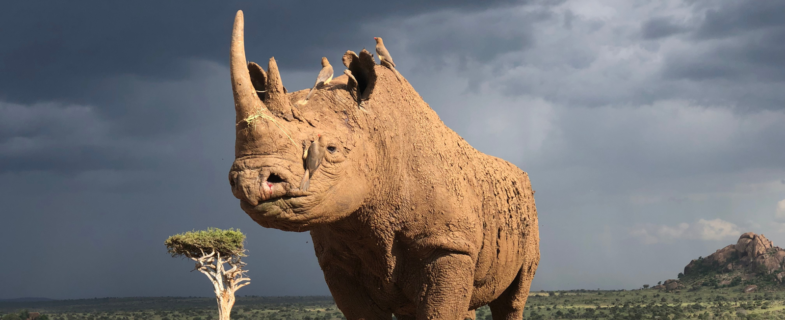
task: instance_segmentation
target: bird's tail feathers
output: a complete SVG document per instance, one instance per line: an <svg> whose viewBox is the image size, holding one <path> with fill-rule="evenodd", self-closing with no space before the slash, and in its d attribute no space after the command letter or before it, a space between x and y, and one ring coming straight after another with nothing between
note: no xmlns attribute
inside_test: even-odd
<svg viewBox="0 0 785 320"><path fill-rule="evenodd" d="M307 191L308 187L309 189L310 180L309 182L310 178L309 172L310 171L306 170L304 175L301 181L300 189L303 191Z"/></svg>
<svg viewBox="0 0 785 320"><path fill-rule="evenodd" d="M314 91L316 87L316 84L309 92L305 99L305 101L308 101Z"/></svg>

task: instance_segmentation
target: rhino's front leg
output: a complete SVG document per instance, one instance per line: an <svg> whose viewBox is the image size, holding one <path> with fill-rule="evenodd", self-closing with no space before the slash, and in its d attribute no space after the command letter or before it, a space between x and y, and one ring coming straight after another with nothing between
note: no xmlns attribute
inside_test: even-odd
<svg viewBox="0 0 785 320"><path fill-rule="evenodd" d="M417 304L417 320L441 319L450 320L463 320L468 310L473 290L473 282L474 264L473 260L469 255L455 252L441 252L427 260L422 275L420 292Z"/></svg>
<svg viewBox="0 0 785 320"><path fill-rule="evenodd" d="M324 271L326 281L328 286L337 306L345 316L347 320L392 320L392 314L384 311L379 308L366 292L366 290L357 277L348 275L343 269L337 268L329 268Z"/></svg>

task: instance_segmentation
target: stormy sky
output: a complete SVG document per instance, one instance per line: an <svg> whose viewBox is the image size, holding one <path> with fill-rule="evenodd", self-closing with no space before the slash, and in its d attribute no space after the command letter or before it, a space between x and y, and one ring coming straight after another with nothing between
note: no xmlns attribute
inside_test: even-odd
<svg viewBox="0 0 785 320"><path fill-rule="evenodd" d="M373 49L373 36L382 36L400 71L447 124L480 151L506 159L530 174L539 214L542 259L531 289L629 289L675 277L690 260L735 242L742 232L763 233L777 245L785 246L785 18L785 2L778 0L636 0L412 1L371 2L329 1L115 2L97 1L63 2L28 1L3 4L0 14L0 235L4 261L0 269L0 299L30 296L61 298L144 296L210 296L211 284L187 261L169 258L162 243L170 234L209 227L239 228L248 235L250 285L238 295L329 295L307 233L288 233L259 227L244 213L230 191L227 174L233 158L234 117L228 67L228 51L233 18L237 9L245 10L247 59L263 63L275 55L286 87L295 91L311 86L325 55L341 73L340 56L347 50Z"/></svg>

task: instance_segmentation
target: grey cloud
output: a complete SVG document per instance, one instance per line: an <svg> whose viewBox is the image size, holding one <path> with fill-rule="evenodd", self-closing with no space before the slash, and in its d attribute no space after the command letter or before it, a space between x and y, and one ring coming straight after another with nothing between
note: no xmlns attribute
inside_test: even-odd
<svg viewBox="0 0 785 320"><path fill-rule="evenodd" d="M81 146L67 144L63 146L41 146L38 150L18 155L3 155L0 159L0 172L10 171L15 172L40 170L62 172L72 172L107 169L118 170L126 170L148 168L153 164L147 159L140 159L130 150L117 150L120 148Z"/></svg>
<svg viewBox="0 0 785 320"><path fill-rule="evenodd" d="M359 30L360 24L386 18L402 17L442 10L471 11L500 6L512 6L520 1L501 0L497 1L420 1L370 2L357 6L350 1L301 3L297 1L254 3L241 2L203 3L196 5L157 2L109 3L98 1L73 3L34 1L17 3L0 11L0 30L18 30L4 33L3 44L0 48L0 73L1 97L8 101L26 103L56 99L84 103L92 96L82 89L99 83L106 77L118 75L134 75L166 80L187 78L188 66L183 64L190 59L203 59L227 63L229 37L235 10L244 9L246 18L247 47L249 59L264 63L272 56L276 56L282 69L308 68L308 61L318 61L321 56L339 57L348 49L356 49L364 44L372 48L374 41Z"/></svg>
<svg viewBox="0 0 785 320"><path fill-rule="evenodd" d="M526 16L515 19L507 15L502 11L479 15L471 18L440 14L428 16L406 27L407 33L412 33L416 30L428 30L414 38L415 42L409 44L409 50L416 54L420 54L424 60L431 60L439 62L452 58L466 59L470 58L481 63L486 63L505 53L523 50L533 45L533 36L530 28L526 28ZM520 28L504 28L511 23L517 24ZM531 17L530 19L540 19L540 17Z"/></svg>
<svg viewBox="0 0 785 320"><path fill-rule="evenodd" d="M684 78L694 80L714 79L718 78L729 79L736 79L745 78L757 82L773 81L780 82L785 81L785 21L779 27L733 38L729 41L719 43L695 44L700 49L689 52L679 52L682 54L669 56L664 71L664 76L672 78Z"/></svg>
<svg viewBox="0 0 785 320"><path fill-rule="evenodd" d="M699 1L696 5L696 9L703 11L703 20L697 28L694 35L698 39L704 40L709 39L726 38L740 35L747 32L769 28L781 28L785 23L782 18L782 12L785 12L785 3L777 0L765 0L761 1Z"/></svg>
<svg viewBox="0 0 785 320"><path fill-rule="evenodd" d="M96 105L80 105L52 103L29 105L0 103L0 172L36 171L77 172L96 170L157 170L178 163L171 160L175 151L184 147L171 145L186 143L186 148L198 148L200 142L193 138L181 138L185 132L198 132L210 126L213 121L230 128L233 120L230 89L224 78L219 76L227 70L210 63L193 63L195 79L187 81L144 81L133 78L118 78L106 80L96 91Z"/></svg>
<svg viewBox="0 0 785 320"><path fill-rule="evenodd" d="M642 23L641 28L641 34L644 39L657 39L666 37L686 31L687 29L668 18L660 17L650 19Z"/></svg>
<svg viewBox="0 0 785 320"><path fill-rule="evenodd" d="M785 12L785 4L781 1L707 1L698 1L694 6L697 24L690 36L683 39L689 46L671 52L667 55L661 74L668 79L681 79L698 82L706 82L706 86L723 86L727 90L734 91L734 98L727 99L740 106L747 109L766 108L781 109L785 102L785 94L778 90L770 90L764 89L771 85L780 86L785 79L785 20L781 19L781 12ZM739 92L731 82L743 81L746 91ZM769 91L764 94L760 91Z"/></svg>
<svg viewBox="0 0 785 320"><path fill-rule="evenodd" d="M574 13L570 10L565 10L565 11L563 15L563 26L568 29L571 29L572 27L572 22L575 17Z"/></svg>
<svg viewBox="0 0 785 320"><path fill-rule="evenodd" d="M395 52L396 62L400 60L411 66L413 71L420 72L439 70L451 61L458 61L462 67L467 67L471 64L480 64L500 69L512 67L525 63L525 61L516 61L503 66L493 62L500 57L529 49L535 45L535 40L532 25L541 21L553 21L561 19L552 11L552 7L564 1L531 1L530 5L508 8L494 8L467 13L453 10L447 10L413 16L405 19L387 19L380 22L366 24L367 32L381 33L387 47ZM392 35L388 39L385 34Z"/></svg>
<svg viewBox="0 0 785 320"><path fill-rule="evenodd" d="M524 47L512 48L505 54L493 56L491 60L467 66L465 76L472 84L468 87L476 89L479 83L487 83L489 87L501 87L503 93L512 96L537 95L561 104L577 106L624 106L647 105L663 99L686 99L702 104L746 110L781 109L785 102L785 93L780 88L785 76L785 21L778 25L768 24L766 28L748 28L743 35L730 34L720 39L700 40L690 35L696 32L694 28L702 23L702 14L698 11L690 18L661 15L644 22L641 31L627 28L630 24L641 25L632 19L628 21L607 20L598 26L597 21L578 15L571 20L572 29L563 28L563 22L546 19L506 24L503 29L493 31L502 34L523 29L530 30L531 44ZM640 43L641 36L649 37L649 41ZM744 16L746 11L741 10L736 14Z"/></svg>

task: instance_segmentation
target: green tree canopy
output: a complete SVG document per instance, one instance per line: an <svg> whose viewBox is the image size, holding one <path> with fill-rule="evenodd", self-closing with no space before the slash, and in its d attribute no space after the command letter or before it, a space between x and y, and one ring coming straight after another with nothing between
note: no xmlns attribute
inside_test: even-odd
<svg viewBox="0 0 785 320"><path fill-rule="evenodd" d="M244 241L246 236L239 230L232 229L224 230L216 228L208 228L208 230L192 231L174 235L168 238L165 242L168 252L174 257L183 256L189 258L201 257L204 254L209 254L214 251L225 257L232 256L245 256Z"/></svg>

